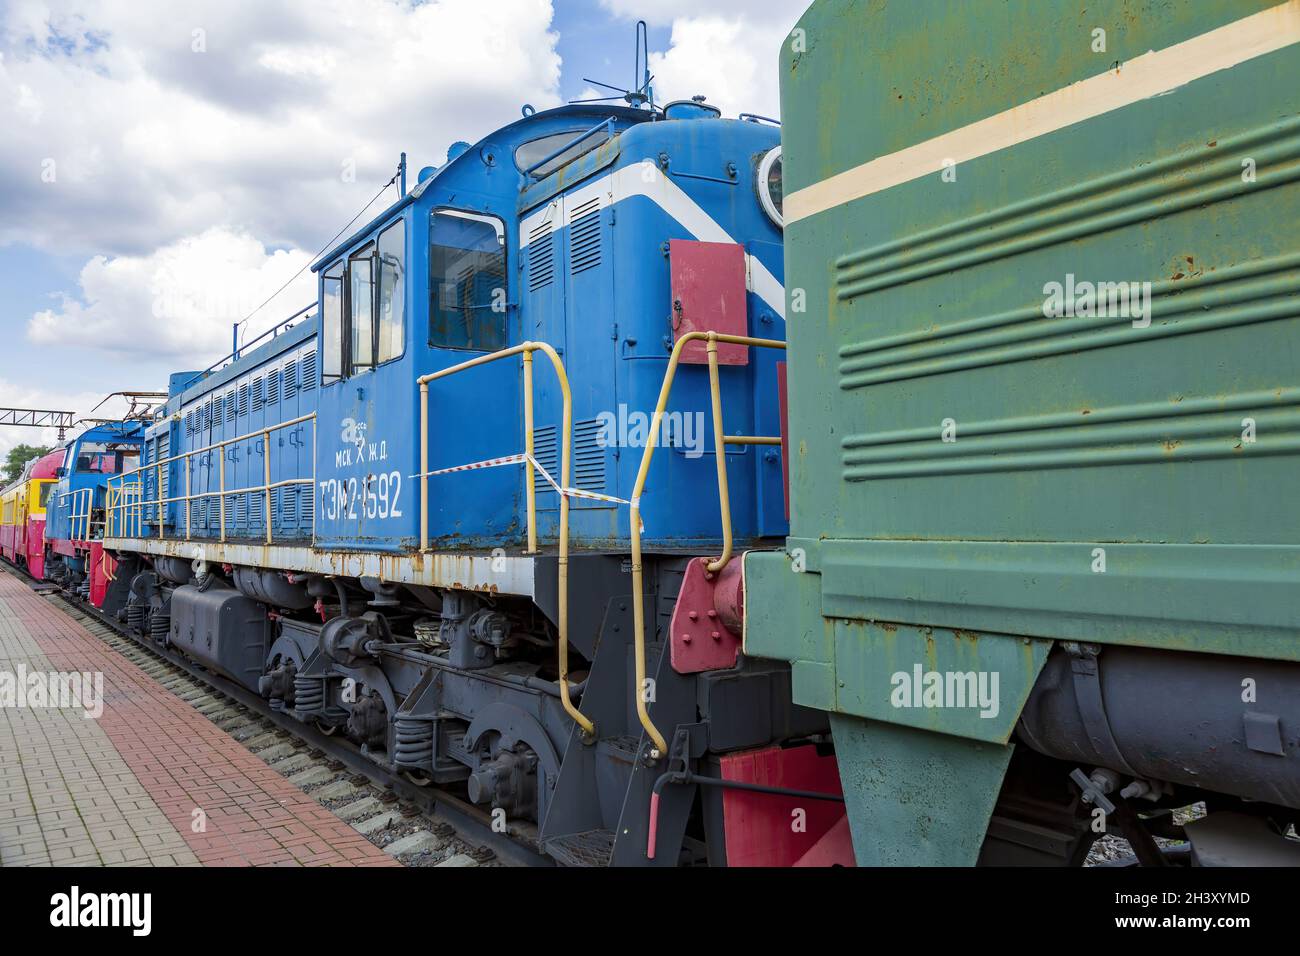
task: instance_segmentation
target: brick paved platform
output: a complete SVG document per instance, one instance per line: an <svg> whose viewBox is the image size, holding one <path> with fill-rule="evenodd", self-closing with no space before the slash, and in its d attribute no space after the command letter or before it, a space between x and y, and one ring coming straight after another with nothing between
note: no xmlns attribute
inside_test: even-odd
<svg viewBox="0 0 1300 956"><path fill-rule="evenodd" d="M39 595L7 570L0 569L0 675L84 672L103 674L103 713L88 719L83 708L0 706L0 866L45 865L396 865L394 860L278 774L222 730L95 637L62 609L58 599ZM204 829L194 823L205 816Z"/></svg>

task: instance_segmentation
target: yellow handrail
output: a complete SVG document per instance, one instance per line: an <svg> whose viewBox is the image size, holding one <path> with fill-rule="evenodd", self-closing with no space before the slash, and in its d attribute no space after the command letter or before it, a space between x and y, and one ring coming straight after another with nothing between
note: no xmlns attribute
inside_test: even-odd
<svg viewBox="0 0 1300 956"><path fill-rule="evenodd" d="M428 386L430 382L479 366L517 355L523 356L524 372L525 450L529 457L526 462L528 499L527 504L529 553L536 553L535 502L532 425L533 421L532 352L541 351L549 358L556 373L562 394L561 489L568 489L570 480L570 454L572 423L572 397L566 371L556 350L547 343L528 341L515 346L483 355L419 377L416 381L420 388L420 551L429 551L428 522L428 482L429 476L428 447ZM557 651L560 698L565 711L583 730L587 740L595 739L595 725L571 702L568 681L568 553L569 504L567 495L561 491L559 499L558 586L557 616L558 630Z"/></svg>
<svg viewBox="0 0 1300 956"><path fill-rule="evenodd" d="M60 501L67 502L69 511L69 538L73 541L87 541L91 539L94 488L80 488L61 494Z"/></svg>
<svg viewBox="0 0 1300 956"><path fill-rule="evenodd" d="M630 515L632 554L635 666L635 696L638 719L654 745L650 756L655 759L668 752L667 741L649 717L646 698L645 619L641 538L640 502L661 425L682 351L687 342L706 340L715 448L723 538L723 553L707 567L712 572L720 571L730 560L733 543L725 455L726 444L777 444L781 439L762 436L737 436L729 438L723 434L717 348L718 343L723 343L785 350L786 342L712 332L695 331L681 336L674 345L664 377L631 498Z"/></svg>
<svg viewBox="0 0 1300 956"><path fill-rule="evenodd" d="M123 481L118 487L110 483L106 486L106 538L138 536L141 525L141 499L143 495L143 487L137 472L133 472L137 477L129 483Z"/></svg>
<svg viewBox="0 0 1300 956"><path fill-rule="evenodd" d="M272 530L271 495L273 489L295 485L314 486L314 458L316 430L316 414L310 413L283 422L275 423L245 434L179 453L144 465L142 469L108 479L107 486L111 490L117 481L121 492L126 490L126 479L131 478L140 498L133 502L137 510L143 506L142 470L153 469L156 488L155 504L158 518L158 538L165 538L163 505L181 501L186 502L186 541L192 538L190 501L213 497L219 498L219 541L226 541L226 496L255 492L264 495L265 540L269 545L273 538ZM270 433L308 421L312 421L313 477L270 482ZM258 437L262 440L264 483L245 488L229 489L225 488L225 447ZM219 449L223 451L219 459L219 489L190 494L191 457ZM162 466L185 460L185 495L163 496ZM115 506L121 508L127 506L124 499ZM312 518L314 536L315 509ZM136 516L142 520L143 513Z"/></svg>

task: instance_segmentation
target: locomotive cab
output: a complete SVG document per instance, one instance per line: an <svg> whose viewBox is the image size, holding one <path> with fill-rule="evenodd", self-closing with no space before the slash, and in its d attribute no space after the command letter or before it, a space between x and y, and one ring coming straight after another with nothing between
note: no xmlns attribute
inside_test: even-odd
<svg viewBox="0 0 1300 956"><path fill-rule="evenodd" d="M321 347L315 537L319 546L411 550L422 540L416 489L427 461L429 502L424 531L433 550L508 548L526 543L527 468L519 467L526 402L520 362L491 362L428 383L427 458L422 459L416 380L496 351L537 341L553 348L572 395L571 536L576 547L626 550L629 528L623 514L683 306L674 289L676 263L702 242L734 249L731 331L782 339L784 331L779 224L755 194L757 166L779 149L773 127L718 119L710 109L660 114L625 108L572 106L526 116L474 146L455 144L441 169L427 168L412 192L318 261ZM651 541L665 548L695 548L718 539L716 503L672 490L714 478L705 369L682 372L662 441L669 449L652 470ZM563 388L557 369L539 352L533 365L533 451L537 534L545 540L558 534ZM737 444L725 450L737 495L731 505L742 541L784 533L779 453ZM760 355L722 369L723 400L739 435L778 431L774 356Z"/></svg>
<svg viewBox="0 0 1300 956"><path fill-rule="evenodd" d="M45 523L45 576L78 588L88 587L93 574L88 560L92 554L100 555L105 531L109 482L122 479L137 471L143 442L141 422L123 421L94 425L69 441L62 451L61 460L54 473L55 480L47 495ZM101 560L97 575L105 576Z"/></svg>

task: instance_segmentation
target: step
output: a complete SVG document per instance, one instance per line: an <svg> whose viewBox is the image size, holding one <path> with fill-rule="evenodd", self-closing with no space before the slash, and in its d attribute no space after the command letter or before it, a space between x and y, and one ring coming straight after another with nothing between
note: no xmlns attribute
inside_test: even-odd
<svg viewBox="0 0 1300 956"><path fill-rule="evenodd" d="M615 835L612 830L598 829L547 840L544 846L545 851L560 865L574 867L607 867L612 856Z"/></svg>

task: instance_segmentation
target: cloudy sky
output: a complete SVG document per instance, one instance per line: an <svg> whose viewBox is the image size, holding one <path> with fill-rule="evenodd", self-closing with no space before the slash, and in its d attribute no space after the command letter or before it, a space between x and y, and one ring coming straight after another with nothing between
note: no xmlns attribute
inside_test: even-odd
<svg viewBox="0 0 1300 956"><path fill-rule="evenodd" d="M585 78L626 86L633 77L634 22L647 18L657 100L704 94L730 117L741 111L778 115L776 60L780 43L807 4L800 0L128 0L0 0L0 405L85 411L112 390L164 388L170 371L205 367L230 349L232 323L252 313L245 330L250 338L314 298L315 286L305 272L267 305L258 308L380 190L406 149L411 170L442 162L452 141L474 141L517 118L524 102L542 109L593 93ZM52 441L53 433L0 427L0 457L16 442ZM391 189L370 211L397 197Z"/></svg>

